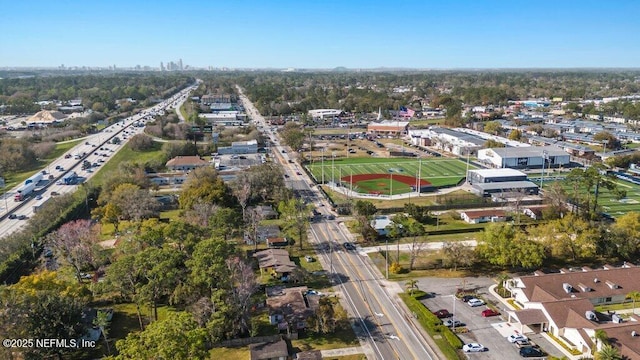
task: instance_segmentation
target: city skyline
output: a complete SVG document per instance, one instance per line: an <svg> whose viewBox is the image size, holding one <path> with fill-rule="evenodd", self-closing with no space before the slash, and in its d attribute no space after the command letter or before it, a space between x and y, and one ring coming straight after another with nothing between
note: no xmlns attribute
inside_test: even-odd
<svg viewBox="0 0 640 360"><path fill-rule="evenodd" d="M193 1L177 3L160 1L151 6L142 3L117 0L104 4L88 4L72 0L64 7L48 2L6 2L0 18L0 45L3 55L0 59L0 68L47 67L103 67L133 68L140 66L160 69L160 62L166 64L183 59L182 69L197 68L201 69L220 68L244 69L261 68L329 69L339 67L354 69L390 68L426 69L527 68L637 68L640 64L640 42L635 36L640 26L635 20L640 4L624 0L613 4L594 1L534 2L462 1L451 3L408 1L393 5L380 1L331 1L301 5L292 1L281 1L276 5L250 1L227 2L210 4Z"/></svg>

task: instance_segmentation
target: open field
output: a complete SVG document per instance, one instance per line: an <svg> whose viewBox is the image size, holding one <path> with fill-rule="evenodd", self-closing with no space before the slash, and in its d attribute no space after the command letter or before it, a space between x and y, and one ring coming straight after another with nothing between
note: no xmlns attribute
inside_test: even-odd
<svg viewBox="0 0 640 360"><path fill-rule="evenodd" d="M144 163L152 161L159 161L163 160L164 155L161 149L163 144L155 141L152 149L144 151L133 151L127 144L114 155L113 155L111 160L105 163L94 175L91 179L90 182L93 186L102 185L107 176L118 173L117 169L122 162L133 161L140 163Z"/></svg>
<svg viewBox="0 0 640 360"><path fill-rule="evenodd" d="M602 209L602 211L614 217L618 217L632 211L640 211L640 186L620 179L614 181L620 189L626 191L626 197L622 199L616 199L613 193L605 188L599 189L598 204ZM567 184L560 182L561 185L571 198L573 195L573 189ZM586 191L581 188L579 193L583 196L586 195ZM544 187L551 183L545 182Z"/></svg>
<svg viewBox="0 0 640 360"><path fill-rule="evenodd" d="M337 181L353 175L364 174L394 174L417 177L427 181L435 187L451 186L456 184L466 175L467 164L461 160L436 158L425 159L391 158L351 157L353 158L336 159L332 161L316 162L306 166L318 182L329 182L333 180ZM476 169L471 164L469 169ZM407 185L405 192L410 189ZM374 189L367 189L368 192ZM379 190L384 194L384 190Z"/></svg>

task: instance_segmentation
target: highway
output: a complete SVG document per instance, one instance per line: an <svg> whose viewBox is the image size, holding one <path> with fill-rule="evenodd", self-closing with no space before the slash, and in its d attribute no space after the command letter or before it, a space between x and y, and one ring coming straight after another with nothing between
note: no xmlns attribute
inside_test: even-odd
<svg viewBox="0 0 640 360"><path fill-rule="evenodd" d="M354 327L368 359L416 359L427 360L440 358L428 344L425 333L411 320L407 310L396 295L386 289L394 285L385 280L366 254L356 250L346 250L343 244L350 241L349 232L340 220L329 220L333 214L328 204L319 191L295 162L289 162L289 154L285 148L281 146L275 130L271 128L246 96L240 90L240 98L253 121L263 129L267 137L275 139L274 160L282 165L287 176L286 180L287 186L291 188L309 203L313 203L322 216L311 222L309 242L315 245L322 265L331 275L335 290L342 295L341 300L353 320Z"/></svg>
<svg viewBox="0 0 640 360"><path fill-rule="evenodd" d="M7 236L25 226L28 221L8 218L12 214L28 218L32 216L34 211L33 206L49 198L56 193L61 195L74 192L80 187L82 182L89 180L100 168L104 164L126 144L130 138L136 134L143 132L146 121L156 114L180 105L186 99L187 95L197 87L197 83L184 89L170 98L150 108L143 110L136 114L111 125L99 132L84 138L82 142L71 149L41 171L47 172L43 179L48 179L49 175L53 175L53 180L43 180L38 184L37 191L23 201L14 201L14 196L21 184L7 191L0 201L0 236ZM61 180L65 175L73 172L77 173L80 179L79 183L74 185L64 185ZM88 171L82 170L82 163L85 160L97 165ZM118 144L111 144L110 140L117 135L122 141ZM37 195L42 196L41 200L36 199ZM133 126L139 123L143 126Z"/></svg>

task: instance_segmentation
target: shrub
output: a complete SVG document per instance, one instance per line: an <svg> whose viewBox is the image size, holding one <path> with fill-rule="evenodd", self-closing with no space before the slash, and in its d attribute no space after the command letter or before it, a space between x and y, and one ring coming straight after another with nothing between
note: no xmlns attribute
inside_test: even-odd
<svg viewBox="0 0 640 360"><path fill-rule="evenodd" d="M455 348L458 349L462 348L463 344L456 334L454 334L449 328L445 328L447 329L442 332L445 338L450 345Z"/></svg>
<svg viewBox="0 0 640 360"><path fill-rule="evenodd" d="M402 266L398 263L397 262L393 262L390 266L388 270L394 274L399 274L403 272L404 270Z"/></svg>

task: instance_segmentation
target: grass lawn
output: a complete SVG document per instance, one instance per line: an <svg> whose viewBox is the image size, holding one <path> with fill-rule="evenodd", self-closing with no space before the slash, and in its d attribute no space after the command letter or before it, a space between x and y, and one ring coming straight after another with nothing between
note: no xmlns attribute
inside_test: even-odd
<svg viewBox="0 0 640 360"><path fill-rule="evenodd" d="M81 142L83 140L76 140L57 144L53 151L45 158L40 159L32 166L28 169L24 169L23 171L15 173L9 173L5 174L5 183L6 181L5 189L8 190L20 183L21 183L31 176L42 170L46 170L48 164L58 158ZM4 189L0 189L0 191L4 191Z"/></svg>
<svg viewBox="0 0 640 360"><path fill-rule="evenodd" d="M176 210L172 210L162 211L160 214L160 218L162 219L179 220L181 211L180 209L174 209Z"/></svg>
<svg viewBox="0 0 640 360"><path fill-rule="evenodd" d="M365 174L387 174L391 172L409 176L420 176L420 178L428 181L435 186L438 187L457 184L466 174L467 164L463 161L456 159L439 158L435 159L387 158L355 157L347 158L336 159L332 161L316 162L306 165L317 181L321 181L323 172L325 181L331 181L346 177L350 175ZM473 169L476 167L470 165L468 168ZM406 193L410 188L406 186Z"/></svg>
<svg viewBox="0 0 640 360"><path fill-rule="evenodd" d="M211 360L234 359L241 360L250 360L250 355L249 346L243 347L233 347L235 348L224 347L214 348L209 351L210 357Z"/></svg>
<svg viewBox="0 0 640 360"><path fill-rule="evenodd" d="M334 349L359 346L359 342L352 329L349 327L345 329L340 329L332 334L319 335L312 333L307 333L304 337L297 340L292 340L291 342L294 349L296 348L300 351Z"/></svg>
<svg viewBox="0 0 640 360"><path fill-rule="evenodd" d="M627 191L626 197L622 199L616 199L613 193L605 188L599 189L598 204L601 207L603 211L614 217L618 217L632 211L640 211L640 186L632 183L618 179L614 181L617 185L619 189ZM569 196L573 196L573 190L570 185L560 181L561 185L566 191ZM578 193L584 197L587 193L582 187ZM545 186L552 183L545 182ZM593 192L592 194L592 201L593 199Z"/></svg>
<svg viewBox="0 0 640 360"><path fill-rule="evenodd" d="M89 182L94 186L101 185L109 174L116 174L120 163L130 161L140 163L145 163L154 160L162 159L164 155L161 149L162 144L158 142L154 142L154 145L152 149L145 151L132 151L128 145L126 145L121 149L106 163L96 172Z"/></svg>
<svg viewBox="0 0 640 360"><path fill-rule="evenodd" d="M378 192L387 195L391 194L392 195L405 193L411 191L411 187L408 185L399 181L389 179L381 178L382 179L366 180L357 182L353 184L353 190L358 192L365 193L374 193Z"/></svg>
<svg viewBox="0 0 640 360"><path fill-rule="evenodd" d="M396 281L403 281L419 277L431 277L458 278L466 276L474 276L471 271L463 270L459 269L455 271L448 269L442 269L438 268L432 269L415 269L412 271L408 271L409 259L409 253L400 251L400 264L406 270L402 273L398 274L389 273L389 279ZM426 251L416 260L415 267L423 266L436 265L441 263L441 256L439 251ZM382 251L368 254L383 276L386 274L385 259L385 245L381 246ZM389 244L389 263L395 262L396 257L396 248L391 244ZM400 286L405 287L404 281ZM420 289L426 291L431 291L428 289Z"/></svg>
<svg viewBox="0 0 640 360"><path fill-rule="evenodd" d="M127 334L133 331L139 331L140 327L135 304L128 303L124 304L117 304L108 307L114 308L114 313L109 334L109 338L116 340L125 338ZM143 320L146 326L149 323L149 319L153 313L152 308L144 306L141 309ZM158 320L164 319L169 311L173 311L173 308L166 306L162 306L158 308Z"/></svg>

